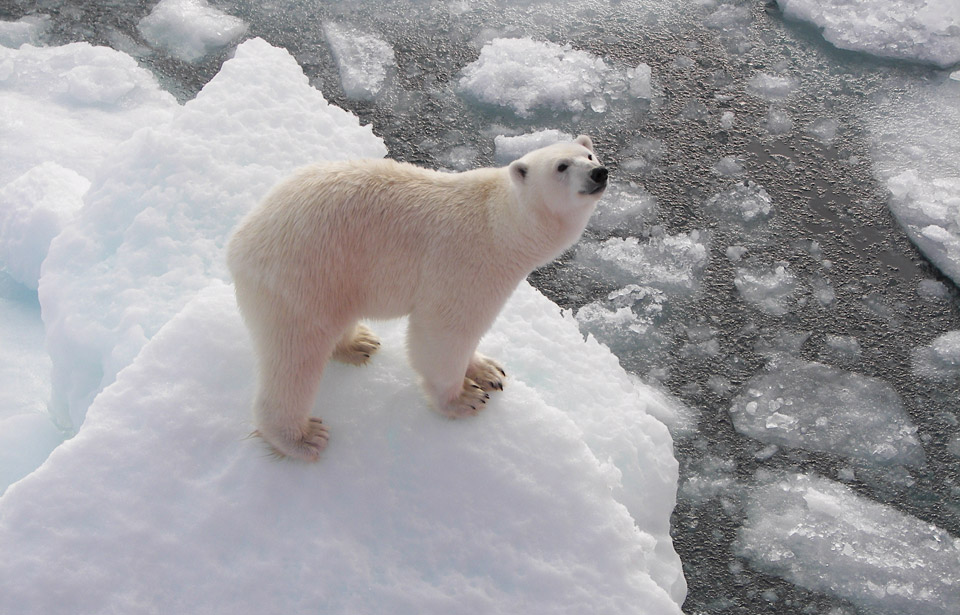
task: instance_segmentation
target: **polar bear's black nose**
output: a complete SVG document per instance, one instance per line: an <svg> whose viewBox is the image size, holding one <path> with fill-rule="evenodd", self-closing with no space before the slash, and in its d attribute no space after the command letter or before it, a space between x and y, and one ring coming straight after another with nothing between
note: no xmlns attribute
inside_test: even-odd
<svg viewBox="0 0 960 615"><path fill-rule="evenodd" d="M608 176L608 170L604 167L597 167L590 172L590 179L597 183L602 183L606 181Z"/></svg>

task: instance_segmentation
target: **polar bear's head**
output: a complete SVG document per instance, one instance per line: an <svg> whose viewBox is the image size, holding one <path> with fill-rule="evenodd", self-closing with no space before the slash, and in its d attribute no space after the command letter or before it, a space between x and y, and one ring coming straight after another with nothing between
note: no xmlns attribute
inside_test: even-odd
<svg viewBox="0 0 960 615"><path fill-rule="evenodd" d="M597 159L590 136L580 135L572 142L560 143L541 148L527 154L509 165L510 178L524 203L544 206L552 214L563 218L589 216L606 187L608 172Z"/></svg>

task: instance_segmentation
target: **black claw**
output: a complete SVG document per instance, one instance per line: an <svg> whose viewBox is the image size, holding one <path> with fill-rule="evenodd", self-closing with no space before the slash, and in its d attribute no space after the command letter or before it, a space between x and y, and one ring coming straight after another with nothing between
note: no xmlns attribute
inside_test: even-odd
<svg viewBox="0 0 960 615"><path fill-rule="evenodd" d="M506 376L505 372L502 368L498 367L497 366L497 370L501 373L502 376Z"/></svg>

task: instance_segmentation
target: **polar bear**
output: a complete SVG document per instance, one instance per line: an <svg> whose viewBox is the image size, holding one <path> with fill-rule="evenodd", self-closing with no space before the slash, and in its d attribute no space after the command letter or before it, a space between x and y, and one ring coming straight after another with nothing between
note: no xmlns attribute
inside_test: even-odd
<svg viewBox="0 0 960 615"><path fill-rule="evenodd" d="M379 340L359 319L386 319L408 315L408 355L435 410L450 418L476 414L489 398L489 391L502 390L505 372L497 362L476 352L477 345L514 289L532 270L549 262L578 240L607 184L608 170L598 162L591 139L582 135L575 140L538 149L504 167L447 174L385 159L325 163L303 168L273 188L263 201L240 222L228 243L227 258L240 311L252 337L258 361L258 388L253 405L257 432L279 455L315 461L330 437L321 419L309 416L322 371L328 358L361 365L379 348Z"/></svg>

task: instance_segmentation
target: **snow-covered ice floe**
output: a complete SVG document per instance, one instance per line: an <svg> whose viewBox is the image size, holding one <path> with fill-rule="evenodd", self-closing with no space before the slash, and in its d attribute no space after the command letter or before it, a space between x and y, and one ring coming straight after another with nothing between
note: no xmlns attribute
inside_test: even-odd
<svg viewBox="0 0 960 615"><path fill-rule="evenodd" d="M960 3L952 0L776 0L787 18L811 23L821 29L824 39L839 48L862 52L882 57L928 63L945 68L960 62Z"/></svg>
<svg viewBox="0 0 960 615"><path fill-rule="evenodd" d="M860 497L844 485L813 475L761 476L760 485L751 491L746 504L746 521L739 531L734 549L756 568L812 590L837 596L871 612L893 615L955 615L960 604L960 541L941 529L884 505Z"/></svg>
<svg viewBox="0 0 960 615"><path fill-rule="evenodd" d="M316 411L332 429L332 440L319 464L272 460L260 440L249 437L254 358L226 276L222 250L230 229L275 181L299 164L318 159L384 156L385 145L353 116L325 102L288 53L255 38L242 44L195 99L182 106L160 95L153 80L144 87L162 100L156 108L142 106L142 126L85 161L70 155L97 131L66 130L68 145L25 141L37 158L0 187L23 195L50 159L90 182L82 203L52 242L38 284L54 371L54 397L68 422L83 426L37 470L9 487L0 502L0 612L32 613L217 611L383 613L678 613L687 588L668 531L678 477L670 434L656 416L673 416L672 400L630 377L606 348L581 334L574 318L523 283L480 347L505 362L511 381L479 418L449 421L430 411L404 356L404 321L374 324L385 345L370 368L331 366L325 374ZM74 111L85 121L85 106L63 97L48 109L69 129ZM81 70L77 90L97 97L117 84L90 78ZM75 66L95 47L78 45L52 49ZM125 74L129 58L112 51L101 59L109 74ZM30 77L63 82L53 67ZM105 118L113 107L97 103ZM5 82L3 95L18 100ZM118 105L118 119L132 107Z"/></svg>
<svg viewBox="0 0 960 615"><path fill-rule="evenodd" d="M317 406L333 435L320 463L310 465L272 460L261 442L248 436L253 356L229 286L215 281L159 332L134 361L95 401L79 434L56 450L43 467L11 488L0 503L0 611L22 613L129 612L146 606L155 611L197 610L287 612L309 607L337 613L513 612L679 614L685 584L667 532L678 472L666 428L643 410L655 400L631 382L605 347L584 341L571 318L524 283L480 349L504 359L511 376L508 388L476 420L448 421L429 410L405 358L402 321L377 324L385 346L374 363L363 369L333 364L325 374Z"/></svg>

